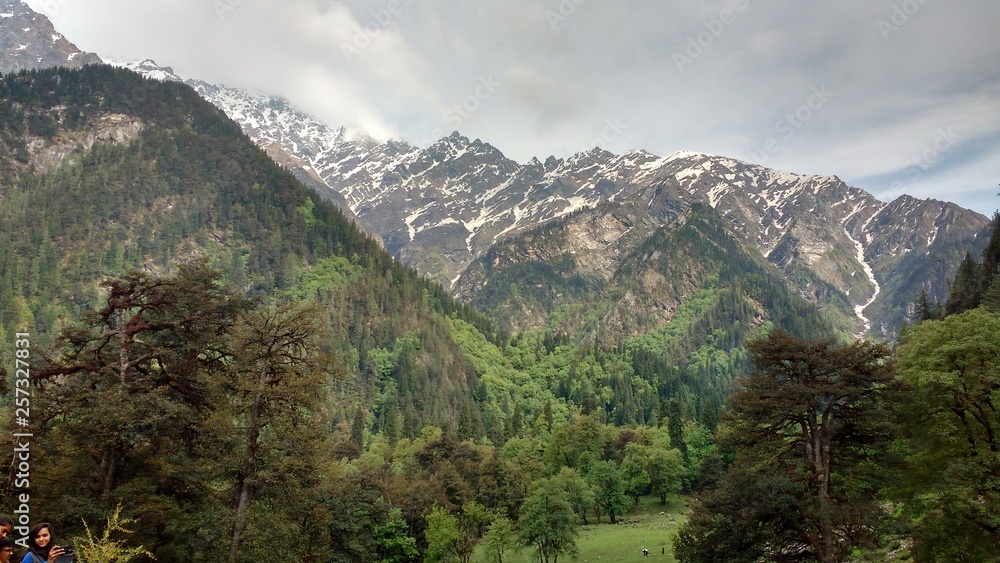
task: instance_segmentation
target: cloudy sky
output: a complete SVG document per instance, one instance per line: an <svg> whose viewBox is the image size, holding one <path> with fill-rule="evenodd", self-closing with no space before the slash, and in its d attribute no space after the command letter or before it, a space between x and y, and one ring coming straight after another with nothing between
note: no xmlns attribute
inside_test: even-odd
<svg viewBox="0 0 1000 563"><path fill-rule="evenodd" d="M152 59L183 76L282 96L332 126L349 125L380 138L399 137L422 147L454 130L490 143L518 162L553 154L561 158L596 145L617 153L636 148L664 156L680 149L719 154L798 173L833 174L888 201L903 193L952 201L989 215L1000 206L1000 6L996 0L843 0L824 2L793 0L347 0L26 0L80 48L114 60Z"/></svg>

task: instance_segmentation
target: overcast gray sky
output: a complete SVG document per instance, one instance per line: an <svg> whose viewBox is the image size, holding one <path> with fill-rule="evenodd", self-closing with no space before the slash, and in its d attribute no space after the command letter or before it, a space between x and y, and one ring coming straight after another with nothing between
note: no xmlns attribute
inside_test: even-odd
<svg viewBox="0 0 1000 563"><path fill-rule="evenodd" d="M724 155L798 173L833 174L888 201L903 193L952 201L990 215L1000 204L1000 3L995 0L704 0L698 1L494 0L26 0L80 48L114 60L152 59L183 76L287 97L296 106L333 126L349 125L380 138L399 137L422 147L454 130L490 143L518 162L553 154L561 158L597 144L615 153L641 148L662 156L682 149Z"/></svg>

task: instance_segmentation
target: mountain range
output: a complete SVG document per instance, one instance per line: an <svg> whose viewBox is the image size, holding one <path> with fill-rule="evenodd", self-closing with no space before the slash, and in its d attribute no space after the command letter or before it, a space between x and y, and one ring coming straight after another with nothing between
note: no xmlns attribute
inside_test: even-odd
<svg viewBox="0 0 1000 563"><path fill-rule="evenodd" d="M635 280L623 279L623 272L635 270L638 252L659 230L683 228L693 206L704 205L720 218L742 247L763 259L793 291L822 308L846 334L892 337L912 313L912 303L923 289L932 300L944 301L956 266L965 252L979 249L989 219L952 203L901 196L887 203L834 177L788 173L721 156L682 152L662 157L638 150L616 155L598 148L563 158L549 157L519 164L488 143L454 133L422 149L401 140L378 141L343 127L331 127L295 109L282 98L181 78L169 68L146 61L124 65L150 78L185 82L240 125L245 133L278 162L381 240L391 254L490 314L501 326L519 330L546 325L558 310L618 299ZM38 64L80 65L96 61L62 39L40 42L52 25L16 0L4 0L4 11L15 15L1 19L3 45L28 45L21 50L3 50L3 71L28 68L22 52L50 51L59 55L31 55ZM546 299L523 299L524 292L511 292L510 267L551 267L569 259L573 266L562 279L591 279L591 292L573 293L557 282L546 285ZM710 282L708 277L688 284L650 287L628 305L663 312L649 329L669 324L674 309ZM561 237L538 237L538 229L548 226L565 232ZM634 330L611 331L635 337ZM507 275L507 288L495 287ZM621 322L614 315L605 322Z"/></svg>
<svg viewBox="0 0 1000 563"><path fill-rule="evenodd" d="M589 215L605 213L603 203L658 196L670 198L683 208L697 201L713 207L739 235L785 273L787 280L811 301L829 306L842 318L853 317L854 333L892 336L912 311L909 306L924 289L932 299L945 300L956 263L988 224L986 217L951 203L902 195L887 204L837 178L788 173L725 157L685 152L661 157L640 150L616 155L598 148L563 159L552 157L519 164L485 141L469 139L456 132L423 149L399 140L379 142L341 127L334 129L296 110L283 99L188 80L198 92L241 124L245 132L271 155L354 216L370 232L378 234L393 255L466 298L482 287L469 286L467 269L497 245L552 220L578 213ZM623 233L582 233L578 243L608 256L600 274L608 280L622 257L609 243ZM180 78L149 61L130 66L148 76ZM628 237L617 246L623 249L638 243ZM538 327L543 316L531 315L535 322L520 328Z"/></svg>

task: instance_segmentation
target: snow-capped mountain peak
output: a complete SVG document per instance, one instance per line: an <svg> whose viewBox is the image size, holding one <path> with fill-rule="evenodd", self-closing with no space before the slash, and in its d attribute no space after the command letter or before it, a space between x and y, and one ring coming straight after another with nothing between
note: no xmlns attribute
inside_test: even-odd
<svg viewBox="0 0 1000 563"><path fill-rule="evenodd" d="M985 217L950 204L903 197L887 204L833 176L816 176L781 171L722 156L682 150L662 157L637 149L618 156L598 147L561 159L553 156L519 165L490 144L455 132L422 149L400 140L378 142L344 128L333 128L295 109L282 99L189 80L185 81L242 125L244 131L281 163L287 165L380 236L391 253L447 286L456 283L464 269L501 240L585 209L642 201L652 221L671 221L683 207L698 203L710 205L752 246L795 279L807 299L820 300L831 291L841 292L856 314L860 332L872 327L875 310L899 296L885 289L890 266L909 253L927 253L945 237L966 237L986 223ZM151 76L173 74L148 60L134 68Z"/></svg>

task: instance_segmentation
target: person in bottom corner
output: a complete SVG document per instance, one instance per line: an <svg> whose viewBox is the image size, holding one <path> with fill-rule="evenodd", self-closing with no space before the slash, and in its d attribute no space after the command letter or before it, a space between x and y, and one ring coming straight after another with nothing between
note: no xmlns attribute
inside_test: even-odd
<svg viewBox="0 0 1000 563"><path fill-rule="evenodd" d="M21 556L20 563L54 563L56 558L64 553L66 549L54 544L53 531L51 524L47 523L42 523L33 527L29 533L28 538L28 550Z"/></svg>
<svg viewBox="0 0 1000 563"><path fill-rule="evenodd" d="M12 519L6 515L0 515L0 538L10 537L13 531L14 524Z"/></svg>
<svg viewBox="0 0 1000 563"><path fill-rule="evenodd" d="M7 536L0 538L0 563L11 563L14 551L14 540Z"/></svg>

